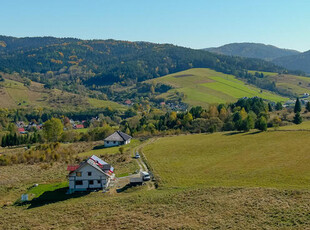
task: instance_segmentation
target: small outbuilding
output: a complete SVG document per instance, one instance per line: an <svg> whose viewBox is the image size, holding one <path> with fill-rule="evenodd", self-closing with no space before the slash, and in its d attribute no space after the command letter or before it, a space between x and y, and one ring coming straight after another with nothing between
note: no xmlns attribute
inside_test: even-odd
<svg viewBox="0 0 310 230"><path fill-rule="evenodd" d="M107 147L111 147L116 146L129 144L132 138L131 136L127 134L120 131L116 131L111 135L104 139L104 146Z"/></svg>

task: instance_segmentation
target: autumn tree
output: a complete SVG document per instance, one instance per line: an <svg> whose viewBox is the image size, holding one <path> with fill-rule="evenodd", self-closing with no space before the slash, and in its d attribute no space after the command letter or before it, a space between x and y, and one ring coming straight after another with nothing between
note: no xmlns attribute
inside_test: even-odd
<svg viewBox="0 0 310 230"><path fill-rule="evenodd" d="M61 135L63 131L64 126L63 125L60 119L56 118L51 118L50 120L46 121L43 125L43 132L45 137L48 142L54 142L58 140L58 139Z"/></svg>

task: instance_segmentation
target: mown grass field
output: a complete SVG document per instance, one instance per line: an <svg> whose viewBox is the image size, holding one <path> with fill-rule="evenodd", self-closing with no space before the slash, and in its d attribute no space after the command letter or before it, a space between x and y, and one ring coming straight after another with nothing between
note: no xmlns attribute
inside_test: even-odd
<svg viewBox="0 0 310 230"><path fill-rule="evenodd" d="M144 148L144 152L148 160L160 178L160 186L164 188L169 188L216 187L262 187L286 189L310 189L310 145L308 144L310 136L310 131L282 132L255 133L225 133L189 135L162 138Z"/></svg>
<svg viewBox="0 0 310 230"><path fill-rule="evenodd" d="M310 132L310 121L304 121L306 122L302 122L301 124L296 125L294 124L295 125L282 126L277 129L282 130L309 130Z"/></svg>
<svg viewBox="0 0 310 230"><path fill-rule="evenodd" d="M204 68L196 68L161 77L153 80L152 81L168 84L175 87L166 93L159 96L168 98L172 96L176 91L184 93L186 95L185 102L191 105L203 105L215 103L220 103L233 102L242 97L251 97L258 96L264 99L275 101L284 101L288 99L264 90L262 91L258 88L248 85L231 75L225 74Z"/></svg>

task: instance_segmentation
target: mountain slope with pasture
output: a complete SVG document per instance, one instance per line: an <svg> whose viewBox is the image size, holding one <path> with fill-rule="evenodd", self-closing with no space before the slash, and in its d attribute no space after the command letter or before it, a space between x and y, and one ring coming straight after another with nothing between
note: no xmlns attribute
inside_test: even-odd
<svg viewBox="0 0 310 230"><path fill-rule="evenodd" d="M180 72L151 80L150 82L162 83L170 85L174 88L167 92L158 96L166 99L173 98L176 93L184 93L184 102L193 105L203 105L217 103L233 102L242 97L253 97L257 96L270 101L284 101L288 99L278 95L246 84L242 81L237 79L232 75L220 73L209 69L202 68L192 69Z"/></svg>

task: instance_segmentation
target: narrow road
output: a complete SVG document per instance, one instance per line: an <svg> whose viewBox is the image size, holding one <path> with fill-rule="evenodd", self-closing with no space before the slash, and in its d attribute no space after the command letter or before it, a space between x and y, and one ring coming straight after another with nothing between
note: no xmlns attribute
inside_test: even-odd
<svg viewBox="0 0 310 230"><path fill-rule="evenodd" d="M149 144L153 143L156 139L157 138L152 138L150 139L146 142L145 142L142 144L138 146L133 149L133 156L135 156L136 152L138 152L140 156L140 158L136 159L140 169L140 171L149 171L148 167L147 166L143 160L143 158L145 158L145 156L142 151L142 148ZM142 155L143 157L141 157Z"/></svg>

